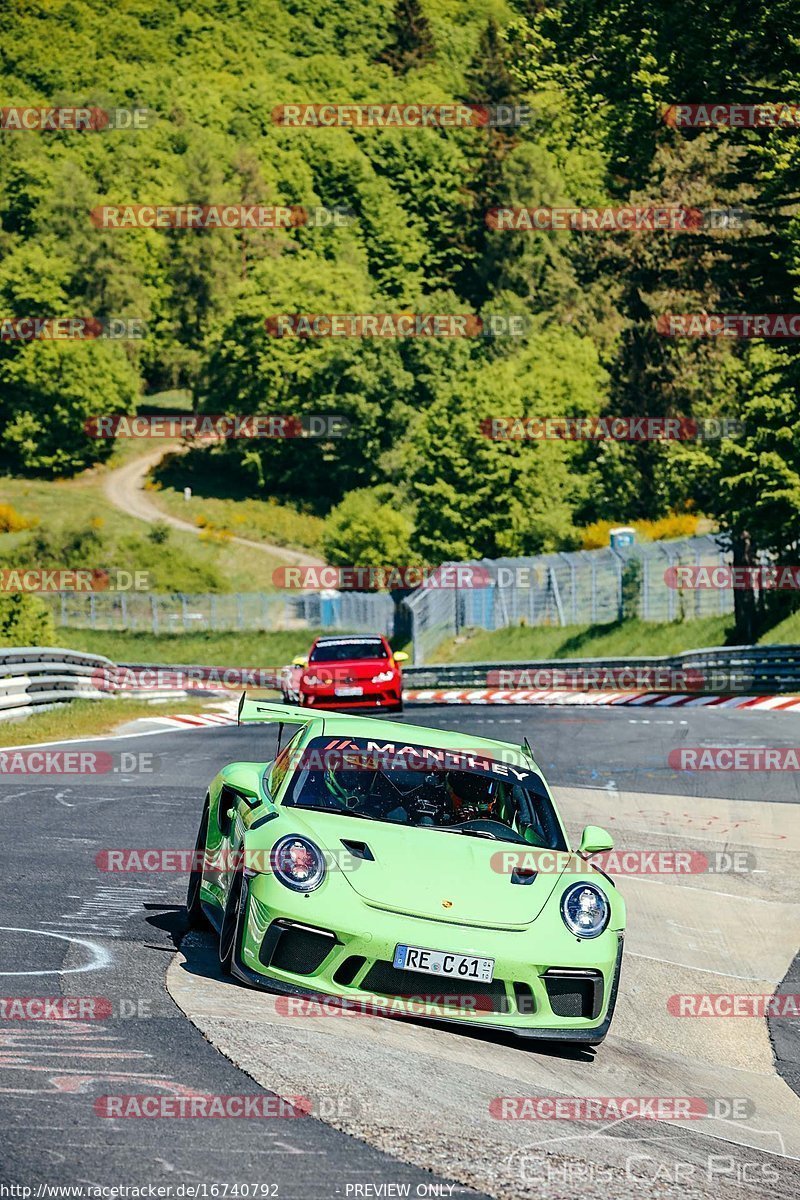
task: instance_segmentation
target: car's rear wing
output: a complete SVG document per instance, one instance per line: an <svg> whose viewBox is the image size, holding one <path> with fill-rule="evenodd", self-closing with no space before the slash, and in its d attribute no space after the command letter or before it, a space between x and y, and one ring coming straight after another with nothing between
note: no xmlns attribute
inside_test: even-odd
<svg viewBox="0 0 800 1200"><path fill-rule="evenodd" d="M309 724L322 719L322 713L311 709L292 706L277 702L254 700L248 700L246 692L242 692L237 714L237 725L260 723L295 724Z"/></svg>

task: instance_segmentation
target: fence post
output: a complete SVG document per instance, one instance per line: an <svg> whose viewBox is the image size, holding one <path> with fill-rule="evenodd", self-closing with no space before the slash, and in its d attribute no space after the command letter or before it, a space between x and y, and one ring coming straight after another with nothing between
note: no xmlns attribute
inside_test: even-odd
<svg viewBox="0 0 800 1200"><path fill-rule="evenodd" d="M591 579L591 623L596 625L597 613L597 563L594 557L590 559Z"/></svg>

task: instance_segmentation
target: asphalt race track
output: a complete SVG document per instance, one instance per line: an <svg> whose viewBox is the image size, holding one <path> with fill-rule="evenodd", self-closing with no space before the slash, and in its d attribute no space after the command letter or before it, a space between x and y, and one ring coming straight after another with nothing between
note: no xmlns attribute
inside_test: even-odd
<svg viewBox="0 0 800 1200"><path fill-rule="evenodd" d="M97 776L0 775L0 813L4 819L0 959L2 997L105 997L113 1007L109 1018L83 1022L0 1019L0 1182L37 1188L38 1184L197 1185L264 1187L281 1200L404 1195L587 1196L771 1197L786 1200L800 1191L800 1022L783 1019L673 1018L665 1004L671 994L799 992L800 896L796 867L800 838L796 772L684 772L668 766L668 752L682 746L792 746L798 743L799 716L747 711L514 708L510 710L445 707L410 711L405 719L516 741L529 737L573 834L590 821L610 828L621 848L698 850L748 858L739 872L620 879L630 913L618 1010L609 1037L599 1051L520 1045L514 1039L379 1017L335 1020L280 1016L271 996L219 979L211 937L184 933L184 874L115 874L99 870L95 856L112 848L192 848L207 780L228 760L270 758L275 733L231 727L140 734L90 743L125 759L124 769ZM488 1104L499 1096L705 1097L714 1099L718 1115L692 1121L497 1121ZM97 1115L99 1097L135 1094L264 1094L311 1097L322 1119L301 1114L277 1119L121 1119Z"/></svg>

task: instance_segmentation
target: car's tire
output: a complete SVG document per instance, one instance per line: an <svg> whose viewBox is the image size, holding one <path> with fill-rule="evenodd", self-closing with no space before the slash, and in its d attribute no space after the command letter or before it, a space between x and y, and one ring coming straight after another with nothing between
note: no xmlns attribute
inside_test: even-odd
<svg viewBox="0 0 800 1200"><path fill-rule="evenodd" d="M203 911L200 896L202 877L202 871L198 865L205 852L207 840L209 816L209 802L206 798L196 841L193 863L190 873L187 891L186 906L189 927L193 929L209 929L209 923Z"/></svg>
<svg viewBox="0 0 800 1200"><path fill-rule="evenodd" d="M239 920L241 900L243 885L243 873L241 869L235 872L226 901L219 939L219 961L222 972L228 976L231 972L236 946L239 935Z"/></svg>

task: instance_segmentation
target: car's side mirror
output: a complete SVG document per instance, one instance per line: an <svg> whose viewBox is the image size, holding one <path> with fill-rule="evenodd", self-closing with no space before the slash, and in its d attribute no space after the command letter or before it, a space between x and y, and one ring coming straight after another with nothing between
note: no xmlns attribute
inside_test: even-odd
<svg viewBox="0 0 800 1200"><path fill-rule="evenodd" d="M295 666L304 668L308 666L308 658L303 656L296 656L292 661L292 665Z"/></svg>
<svg viewBox="0 0 800 1200"><path fill-rule="evenodd" d="M579 850L580 855L590 856L613 849L614 842L612 836L602 827L588 825L583 829Z"/></svg>
<svg viewBox="0 0 800 1200"><path fill-rule="evenodd" d="M408 660L409 656L406 652L402 651L397 651L393 656L396 663L400 663L404 662Z"/></svg>

